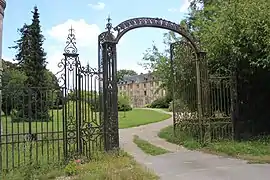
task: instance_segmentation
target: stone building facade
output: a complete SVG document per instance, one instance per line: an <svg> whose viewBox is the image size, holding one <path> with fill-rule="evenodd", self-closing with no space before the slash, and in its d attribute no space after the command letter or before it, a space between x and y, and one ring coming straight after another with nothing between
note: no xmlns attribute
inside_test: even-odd
<svg viewBox="0 0 270 180"><path fill-rule="evenodd" d="M150 104L157 98L165 96L165 90L161 90L159 89L160 85L161 82L157 79L150 73L146 73L148 74L142 74L131 76L124 76L123 81L118 82L118 92L127 95L129 98L130 96L131 104L134 107L144 107L148 104Z"/></svg>

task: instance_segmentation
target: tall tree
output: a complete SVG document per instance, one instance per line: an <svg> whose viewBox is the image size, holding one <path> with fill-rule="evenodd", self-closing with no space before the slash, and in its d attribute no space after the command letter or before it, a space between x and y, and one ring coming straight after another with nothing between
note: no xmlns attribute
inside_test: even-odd
<svg viewBox="0 0 270 180"><path fill-rule="evenodd" d="M32 23L29 27L28 30L30 42L31 47L30 48L31 50L29 56L23 64L24 68L23 68L25 72L28 77L27 82L28 83L30 87L44 87L46 84L45 78L46 74L46 63L47 65L46 58L46 54L44 51L43 47L44 37L42 34L40 23L39 16L38 8L35 6L33 12L32 10L33 16Z"/></svg>
<svg viewBox="0 0 270 180"><path fill-rule="evenodd" d="M46 85L47 85L46 78L46 72L47 74L46 65L46 54L43 48L44 37L42 34L39 16L38 8L35 6L32 12L33 16L31 25L24 25L19 31L21 35L21 38L15 42L17 45L13 47L17 50L17 54L14 59L17 61L19 66L24 72L27 77L24 86L28 89L25 89L25 95L24 99L28 99L26 105L21 105L23 106L18 114L19 117L33 120L33 118L39 121L48 120L49 118L48 111Z"/></svg>

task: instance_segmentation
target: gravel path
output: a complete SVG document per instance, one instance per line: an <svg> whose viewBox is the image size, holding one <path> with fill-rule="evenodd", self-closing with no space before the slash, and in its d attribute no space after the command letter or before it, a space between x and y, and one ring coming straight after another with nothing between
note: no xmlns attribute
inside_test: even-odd
<svg viewBox="0 0 270 180"><path fill-rule="evenodd" d="M164 121L141 126L137 127L120 130L120 147L133 156L137 161L156 173L163 180L270 180L270 164L247 164L246 161L230 158L217 156L195 151L188 150L180 146L169 143L164 140L159 138L157 134L161 129L172 124L172 118ZM137 135L141 138L157 146L161 147L170 151L172 153L169 153L157 156L151 156L146 154L137 147L133 142L133 135ZM162 110L155 110L160 111L171 114L170 112L166 112Z"/></svg>

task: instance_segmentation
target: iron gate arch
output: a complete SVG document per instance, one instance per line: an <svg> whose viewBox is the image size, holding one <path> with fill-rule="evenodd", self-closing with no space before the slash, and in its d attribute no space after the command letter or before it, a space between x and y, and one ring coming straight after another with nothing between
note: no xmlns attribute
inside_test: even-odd
<svg viewBox="0 0 270 180"><path fill-rule="evenodd" d="M176 33L182 36L189 42L195 53L196 61L205 60L205 53L202 53L199 48L198 43L195 39L185 28L180 25L170 21L164 19L158 18L154 18L144 17L129 19L122 22L113 28L110 16L106 25L107 31L101 33L98 37L98 56L99 72L102 76L103 82L100 86L102 90L101 111L101 115L104 122L105 129L104 140L105 150L112 150L119 147L118 119L117 100L117 96L118 92L116 75L117 73L117 55L116 46L123 35L129 31L138 28L149 27L165 29ZM201 76L199 62L197 65L197 72L196 77L199 83L197 84L198 94L201 94ZM198 106L201 106L201 96L197 97ZM202 117L202 111L199 112L199 117ZM116 36L113 35L113 31L116 32Z"/></svg>

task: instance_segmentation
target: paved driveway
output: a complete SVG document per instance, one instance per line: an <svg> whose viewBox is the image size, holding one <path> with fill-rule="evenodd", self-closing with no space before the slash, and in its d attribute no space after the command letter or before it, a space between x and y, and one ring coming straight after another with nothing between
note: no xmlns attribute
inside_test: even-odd
<svg viewBox="0 0 270 180"><path fill-rule="evenodd" d="M270 180L270 164L247 164L246 161L230 158L217 156L195 151L190 151L182 147L169 143L164 140L159 138L157 134L161 129L172 124L172 120L169 119L164 121L138 127L125 129L120 129L120 142L121 146L125 151L134 156L137 161L156 173L161 179L168 180ZM133 142L133 135L137 135L141 138L146 140L155 145L168 150L173 153L169 153L157 156L151 156L146 154L137 147Z"/></svg>

